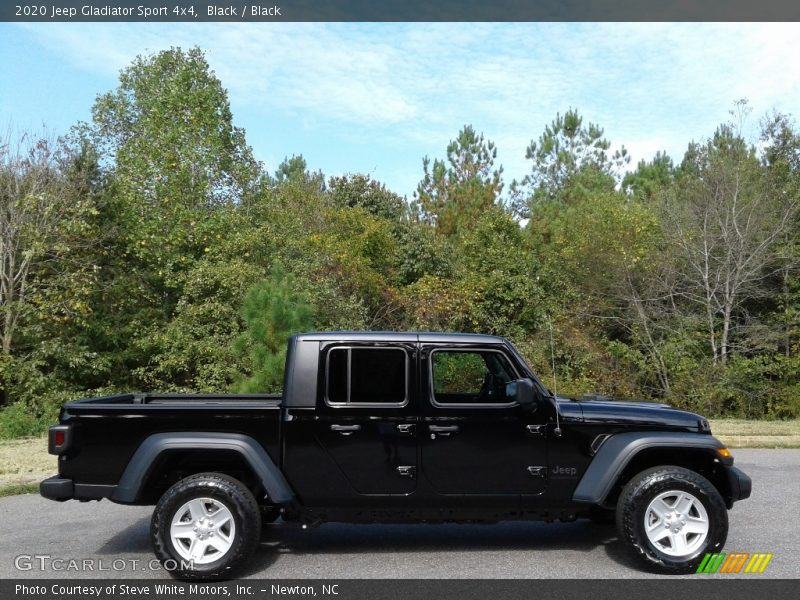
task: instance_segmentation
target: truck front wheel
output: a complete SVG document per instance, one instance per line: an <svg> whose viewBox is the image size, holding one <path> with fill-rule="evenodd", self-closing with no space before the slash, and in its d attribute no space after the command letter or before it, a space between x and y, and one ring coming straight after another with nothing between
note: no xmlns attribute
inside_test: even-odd
<svg viewBox="0 0 800 600"><path fill-rule="evenodd" d="M260 511L253 494L239 481L226 475L217 473L201 473L181 480L168 489L156 504L151 523L151 535L156 556L174 576L185 579L211 579L230 576L248 560L258 546L261 527Z"/></svg>
<svg viewBox="0 0 800 600"><path fill-rule="evenodd" d="M616 520L621 540L629 545L637 556L652 567L669 572L694 572L706 552L717 552L725 545L728 529L728 518L725 504L720 494L711 482L696 472L677 466L662 466L643 471L631 479L622 491L617 505Z"/></svg>

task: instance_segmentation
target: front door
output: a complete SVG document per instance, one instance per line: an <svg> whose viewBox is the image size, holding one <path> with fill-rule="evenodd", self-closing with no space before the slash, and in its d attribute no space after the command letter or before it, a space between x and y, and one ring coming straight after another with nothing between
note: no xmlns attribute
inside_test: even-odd
<svg viewBox="0 0 800 600"><path fill-rule="evenodd" d="M506 497L510 506L522 495L535 495L543 493L546 487L546 442L542 426L545 422L544 410L526 413L506 394L506 383L521 377L504 348L428 345L422 347L423 383L425 412L420 427L422 472L427 484L441 496Z"/></svg>

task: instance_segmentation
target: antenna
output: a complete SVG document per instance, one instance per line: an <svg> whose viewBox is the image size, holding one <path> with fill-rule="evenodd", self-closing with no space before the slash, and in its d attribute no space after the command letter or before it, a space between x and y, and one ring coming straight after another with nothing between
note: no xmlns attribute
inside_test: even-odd
<svg viewBox="0 0 800 600"><path fill-rule="evenodd" d="M554 430L555 437L560 437L562 433L560 426L558 401L557 398L557 382L555 362L554 342L552 322L550 317L548 314L548 321L550 338L551 360L553 380L553 403L555 410L556 422L556 426Z"/></svg>
<svg viewBox="0 0 800 600"><path fill-rule="evenodd" d="M554 345L553 329L551 320L549 316L548 317L549 332L550 338L551 359L553 382L553 395L557 397L557 382L555 362Z"/></svg>

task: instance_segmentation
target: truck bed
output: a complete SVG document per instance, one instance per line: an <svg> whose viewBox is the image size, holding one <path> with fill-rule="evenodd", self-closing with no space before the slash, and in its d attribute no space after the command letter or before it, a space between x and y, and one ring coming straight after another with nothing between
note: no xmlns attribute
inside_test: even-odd
<svg viewBox="0 0 800 600"><path fill-rule="evenodd" d="M159 433L188 431L197 432L223 432L245 434L257 440L277 463L280 456L280 421L282 396L271 394L152 394L130 393L74 401L62 406L61 424L72 424L76 452L68 454L68 459L60 461L60 475L89 484L102 485L116 484L133 453L148 436Z"/></svg>

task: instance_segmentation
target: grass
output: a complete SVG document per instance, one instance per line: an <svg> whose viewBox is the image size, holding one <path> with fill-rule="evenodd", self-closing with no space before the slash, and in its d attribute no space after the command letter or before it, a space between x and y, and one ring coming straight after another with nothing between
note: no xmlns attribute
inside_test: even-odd
<svg viewBox="0 0 800 600"><path fill-rule="evenodd" d="M12 483L0 485L0 498L8 496L39 493L39 482L34 482L32 483Z"/></svg>
<svg viewBox="0 0 800 600"><path fill-rule="evenodd" d="M57 462L55 457L47 453L47 437L36 437L0 441L0 497L21 494L38 492L38 482L57 472ZM800 448L800 420L784 421L757 421L734 419L711 420L712 433L731 448Z"/></svg>
<svg viewBox="0 0 800 600"><path fill-rule="evenodd" d="M735 419L711 420L712 433L728 446L734 448L800 448L800 420L780 421L758 421Z"/></svg>
<svg viewBox="0 0 800 600"><path fill-rule="evenodd" d="M43 479L57 472L57 458L47 453L47 437L37 437L0 441L0 497L21 494L38 492L38 483Z"/></svg>

